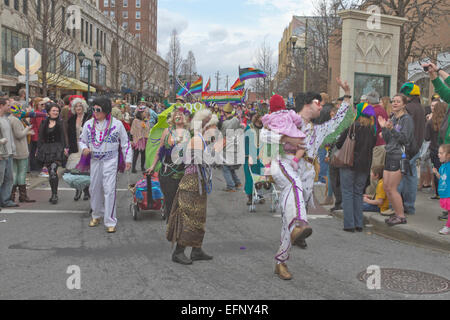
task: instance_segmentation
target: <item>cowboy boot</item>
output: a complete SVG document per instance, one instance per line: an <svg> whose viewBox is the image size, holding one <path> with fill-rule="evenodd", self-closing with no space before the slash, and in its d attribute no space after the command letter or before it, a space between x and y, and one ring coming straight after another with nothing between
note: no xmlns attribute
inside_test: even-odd
<svg viewBox="0 0 450 320"><path fill-rule="evenodd" d="M185 247L177 244L177 245L174 252L172 256L172 261L178 263L185 265L188 265L192 264L192 260L187 257L184 252L185 251Z"/></svg>
<svg viewBox="0 0 450 320"><path fill-rule="evenodd" d="M278 275L280 279L285 280L290 280L292 279L292 275L289 271L285 262L280 264L276 264L275 272L274 273Z"/></svg>
<svg viewBox="0 0 450 320"><path fill-rule="evenodd" d="M199 248L192 248L191 257L190 257L192 261L208 260L212 260L213 258L213 257L208 255L203 251L201 247Z"/></svg>
<svg viewBox="0 0 450 320"><path fill-rule="evenodd" d="M80 197L81 199L82 191L78 189L76 189L76 190L76 194L74 198L74 201L79 201Z"/></svg>
<svg viewBox="0 0 450 320"><path fill-rule="evenodd" d="M90 199L89 187L87 187L83 190L84 194L83 200L86 201Z"/></svg>
<svg viewBox="0 0 450 320"><path fill-rule="evenodd" d="M19 202L32 203L36 202L36 200L32 200L28 198L27 194L26 185L19 185Z"/></svg>
<svg viewBox="0 0 450 320"><path fill-rule="evenodd" d="M13 202L15 202L16 190L17 192L18 185L13 185L11 193L10 200Z"/></svg>

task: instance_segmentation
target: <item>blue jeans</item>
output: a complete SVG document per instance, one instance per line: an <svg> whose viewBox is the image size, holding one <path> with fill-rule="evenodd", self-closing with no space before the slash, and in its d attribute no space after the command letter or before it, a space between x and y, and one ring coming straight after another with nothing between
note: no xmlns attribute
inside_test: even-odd
<svg viewBox="0 0 450 320"><path fill-rule="evenodd" d="M410 161L412 175L410 176L403 175L401 181L399 185L398 190L402 197L405 213L411 214L415 214L415 205L417 189L418 179L416 164L417 159L418 159L420 154L418 152Z"/></svg>
<svg viewBox="0 0 450 320"><path fill-rule="evenodd" d="M348 229L355 228L363 228L363 214L362 210L363 202L363 193L366 185L368 174L355 171L348 168L340 168L340 180L342 195L342 205L344 212L344 228Z"/></svg>
<svg viewBox="0 0 450 320"><path fill-rule="evenodd" d="M325 162L325 160L327 153L326 149L322 148L321 147L318 151L319 163L320 164L319 179L320 182L325 183L325 178L323 178L327 176L328 167L328 163Z"/></svg>
<svg viewBox="0 0 450 320"><path fill-rule="evenodd" d="M227 187L227 189L235 189L237 185L241 184L241 183L235 172L234 166L231 166L223 165L223 174L226 181Z"/></svg>
<svg viewBox="0 0 450 320"><path fill-rule="evenodd" d="M12 156L8 158L0 161L0 205L3 206L13 201L10 200L14 180L13 173L13 161Z"/></svg>
<svg viewBox="0 0 450 320"><path fill-rule="evenodd" d="M327 196L331 198L332 196L333 198L333 191L330 175L330 168L328 164L327 168L327 172L328 188L328 192Z"/></svg>
<svg viewBox="0 0 450 320"><path fill-rule="evenodd" d="M363 202L363 205L362 210L365 212L380 212L380 208L376 205L369 204L365 202Z"/></svg>

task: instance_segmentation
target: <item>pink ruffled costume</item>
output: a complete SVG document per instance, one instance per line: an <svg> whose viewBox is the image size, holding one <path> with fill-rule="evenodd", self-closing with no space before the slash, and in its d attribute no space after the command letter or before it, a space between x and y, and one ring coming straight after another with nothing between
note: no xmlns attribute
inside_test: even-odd
<svg viewBox="0 0 450 320"><path fill-rule="evenodd" d="M262 122L265 127L276 133L286 136L294 138L305 138L306 136L298 127L302 127L302 117L292 110L282 110L280 111L265 115L262 119ZM298 149L297 147L287 143L283 145L283 149L286 153L291 154L295 154ZM298 168L298 163L292 160L292 165L294 169Z"/></svg>

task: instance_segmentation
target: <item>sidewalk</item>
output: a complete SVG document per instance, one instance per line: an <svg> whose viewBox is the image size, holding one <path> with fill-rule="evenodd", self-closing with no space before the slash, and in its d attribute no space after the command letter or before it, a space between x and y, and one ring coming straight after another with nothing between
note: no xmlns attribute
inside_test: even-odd
<svg viewBox="0 0 450 320"><path fill-rule="evenodd" d="M431 189L425 189L422 191L418 191L416 201L416 215L406 215L408 223L405 225L398 225L390 228L384 221L387 217L382 216L378 213L364 212L364 222L366 226L371 228L372 232L385 237L416 245L450 252L450 235L439 235L439 230L445 225L445 221L439 221L438 218L443 212L439 204L439 200L431 200L430 197L433 196ZM325 185L315 185L314 191L318 204L324 201ZM335 211L333 215L343 219L343 210ZM333 206L323 206L324 209L328 211Z"/></svg>

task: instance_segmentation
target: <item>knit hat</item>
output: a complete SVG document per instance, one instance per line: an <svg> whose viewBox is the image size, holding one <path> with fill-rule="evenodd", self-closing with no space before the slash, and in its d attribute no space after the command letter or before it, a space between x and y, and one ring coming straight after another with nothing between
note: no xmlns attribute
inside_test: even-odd
<svg viewBox="0 0 450 320"><path fill-rule="evenodd" d="M407 96L420 96L420 87L413 82L407 82L401 87L400 92L401 93L406 95Z"/></svg>
<svg viewBox="0 0 450 320"><path fill-rule="evenodd" d="M233 106L229 103L228 103L223 107L223 111L227 113L231 113L233 110Z"/></svg>
<svg viewBox="0 0 450 320"><path fill-rule="evenodd" d="M270 113L276 112L281 110L285 110L286 108L286 106L283 97L279 95L273 95L270 100Z"/></svg>

